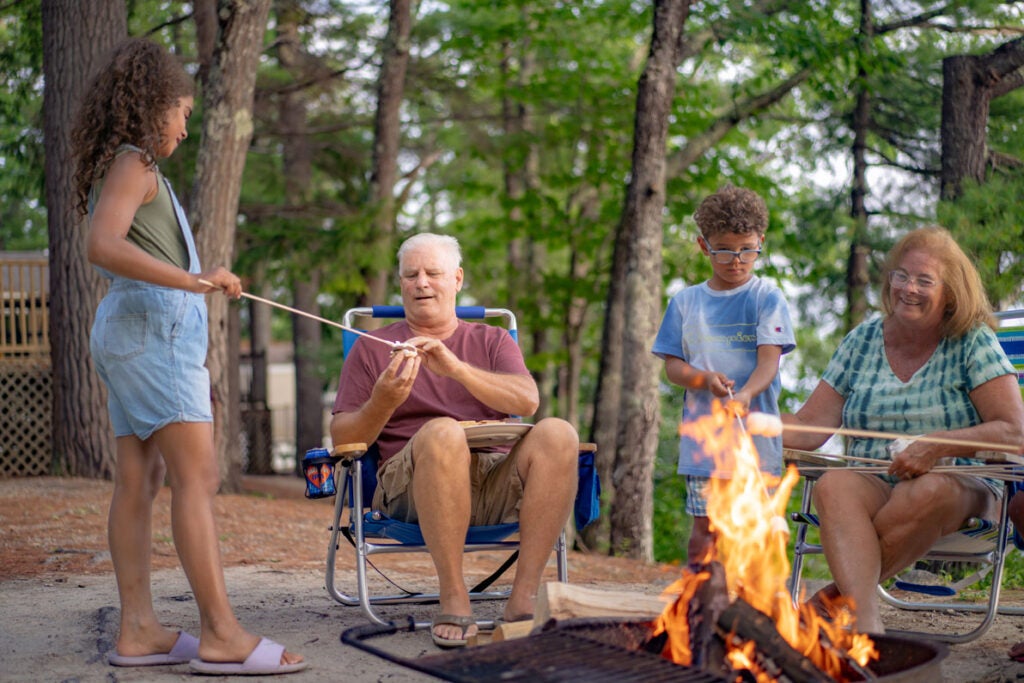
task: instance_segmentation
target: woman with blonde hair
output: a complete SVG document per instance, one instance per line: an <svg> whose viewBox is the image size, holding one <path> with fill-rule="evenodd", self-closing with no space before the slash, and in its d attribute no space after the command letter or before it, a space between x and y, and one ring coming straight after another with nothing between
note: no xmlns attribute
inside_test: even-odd
<svg viewBox="0 0 1024 683"><path fill-rule="evenodd" d="M782 422L943 438L953 441L1013 444L1024 453L1024 411L1014 369L996 339L994 318L974 265L945 228L934 226L911 231L893 247L883 266L882 315L860 324L843 339L807 402L794 415L784 415ZM884 633L875 586L912 564L943 535L954 532L970 517L993 518L1002 483L977 477L929 471L942 459L951 458L958 464L977 463L972 446L861 438L848 440L848 455L890 461L887 476L837 470L826 472L814 487L814 503L819 514L822 544L834 581L810 599L817 609L827 612L846 607L852 610L860 631ZM784 430L784 447L811 450L822 446L828 435Z"/></svg>

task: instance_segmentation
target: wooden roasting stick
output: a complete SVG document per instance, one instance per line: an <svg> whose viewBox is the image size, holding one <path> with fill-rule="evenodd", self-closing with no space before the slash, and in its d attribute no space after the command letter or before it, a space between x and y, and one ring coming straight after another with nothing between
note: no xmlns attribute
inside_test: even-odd
<svg viewBox="0 0 1024 683"><path fill-rule="evenodd" d="M976 453L968 457L989 462L998 462L1024 464L1024 457L1015 454L1020 449L1016 445L928 435L911 435L861 429L812 425L795 422L783 422L778 416L759 412L750 412L746 418L746 426L749 433L770 437L776 437L785 431L813 433L827 435L839 435L877 439L918 441L929 443L952 445L983 451L993 451L997 453ZM848 456L838 455L834 457L851 461L866 461ZM879 462L870 459L866 462Z"/></svg>
<svg viewBox="0 0 1024 683"><path fill-rule="evenodd" d="M414 346L401 342L386 340L363 331L321 317L277 302L242 291L240 296L305 317L312 319L324 324L335 327L372 340L389 345L394 349L419 352ZM205 279L198 278L198 283L217 289L221 288Z"/></svg>
<svg viewBox="0 0 1024 683"><path fill-rule="evenodd" d="M822 472L838 468L854 471L884 473L891 461L829 453L820 453L786 448L783 452L786 463L794 465L802 472ZM1013 454L997 453L970 457L985 461L984 464L952 465L940 464L932 468L931 472L940 472L978 476L1011 481L1024 481L1024 470L1019 469L1024 462L1024 458ZM847 466L848 462L857 464Z"/></svg>
<svg viewBox="0 0 1024 683"><path fill-rule="evenodd" d="M969 456L976 459L1012 462L1024 464L1024 458L1013 454L1017 447L1008 444L977 441L925 435L917 436L911 436L878 431L847 428L838 428L789 423L784 423L782 428L786 431L791 431L824 434L833 434L865 438L870 438L894 440L904 439L908 440L973 448L985 451L997 451L996 456L980 453Z"/></svg>

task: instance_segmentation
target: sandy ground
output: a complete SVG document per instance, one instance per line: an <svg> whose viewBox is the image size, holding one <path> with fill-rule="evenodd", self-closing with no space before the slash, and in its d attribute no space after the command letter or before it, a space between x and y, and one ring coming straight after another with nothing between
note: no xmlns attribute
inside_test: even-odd
<svg viewBox="0 0 1024 683"><path fill-rule="evenodd" d="M117 635L118 601L105 543L105 519L110 483L71 479L0 480L0 681L148 681L195 680L185 666L126 669L110 667L105 658ZM283 678L288 681L431 681L436 679L340 642L343 631L370 623L359 609L338 604L325 590L324 565L331 508L326 502L297 499L295 481L250 480L247 487L263 493L217 497L218 518L230 597L240 619L252 631L270 637L305 655L311 666L306 671ZM1024 618L1000 616L985 635L969 644L952 646L942 665L942 681L1016 681L1024 677L1024 665L1009 661L1004 654L1013 642L1024 639ZM169 532L169 494L158 496L154 535L154 601L164 622L197 633L198 625L192 594L175 558ZM573 553L570 558L571 583L656 594L679 574L676 568ZM398 657L409 658L438 653L425 630L374 638L372 644ZM887 627L953 629L970 618L934 612L899 612L886 609ZM386 558L392 576L409 587L429 588L432 573L428 561ZM379 607L382 617L402 621L408 614L420 621L429 620L435 605ZM485 576L501 556L478 552L468 564L470 577ZM476 615L487 620L501 615L501 602L476 603ZM347 553L339 563L338 581L348 587L353 581ZM1024 604L1024 596L1009 594L1003 603ZM226 680L279 680L272 677L233 677Z"/></svg>

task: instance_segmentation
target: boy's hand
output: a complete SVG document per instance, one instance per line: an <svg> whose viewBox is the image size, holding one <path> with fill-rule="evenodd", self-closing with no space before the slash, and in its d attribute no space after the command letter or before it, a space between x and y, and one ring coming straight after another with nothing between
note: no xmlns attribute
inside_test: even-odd
<svg viewBox="0 0 1024 683"><path fill-rule="evenodd" d="M742 393L735 394L730 400L725 402L724 407L734 418L744 418L749 412L749 399L746 399Z"/></svg>
<svg viewBox="0 0 1024 683"><path fill-rule="evenodd" d="M722 373L707 371L704 373L707 388L714 395L718 397L725 397L730 395L730 390L734 385L734 381L730 379Z"/></svg>
<svg viewBox="0 0 1024 683"><path fill-rule="evenodd" d="M731 400L727 403L727 407L738 417L742 417L748 414L750 407L751 396L743 391L739 391L732 395Z"/></svg>

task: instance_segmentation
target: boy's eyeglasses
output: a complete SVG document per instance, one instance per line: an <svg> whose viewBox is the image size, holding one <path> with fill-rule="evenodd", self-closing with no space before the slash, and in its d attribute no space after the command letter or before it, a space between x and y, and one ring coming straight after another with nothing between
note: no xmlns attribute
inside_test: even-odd
<svg viewBox="0 0 1024 683"><path fill-rule="evenodd" d="M754 261L762 251L760 248L756 249L743 249L739 251L734 251L725 249L715 250L708 248L708 252L711 257L716 263L724 265L732 263L734 259L738 258L741 263L747 264Z"/></svg>
<svg viewBox="0 0 1024 683"><path fill-rule="evenodd" d="M900 270L895 270L890 272L889 281L893 288L905 289L912 281L918 291L923 292L929 291L937 286L938 282L928 277L912 277L904 271Z"/></svg>

